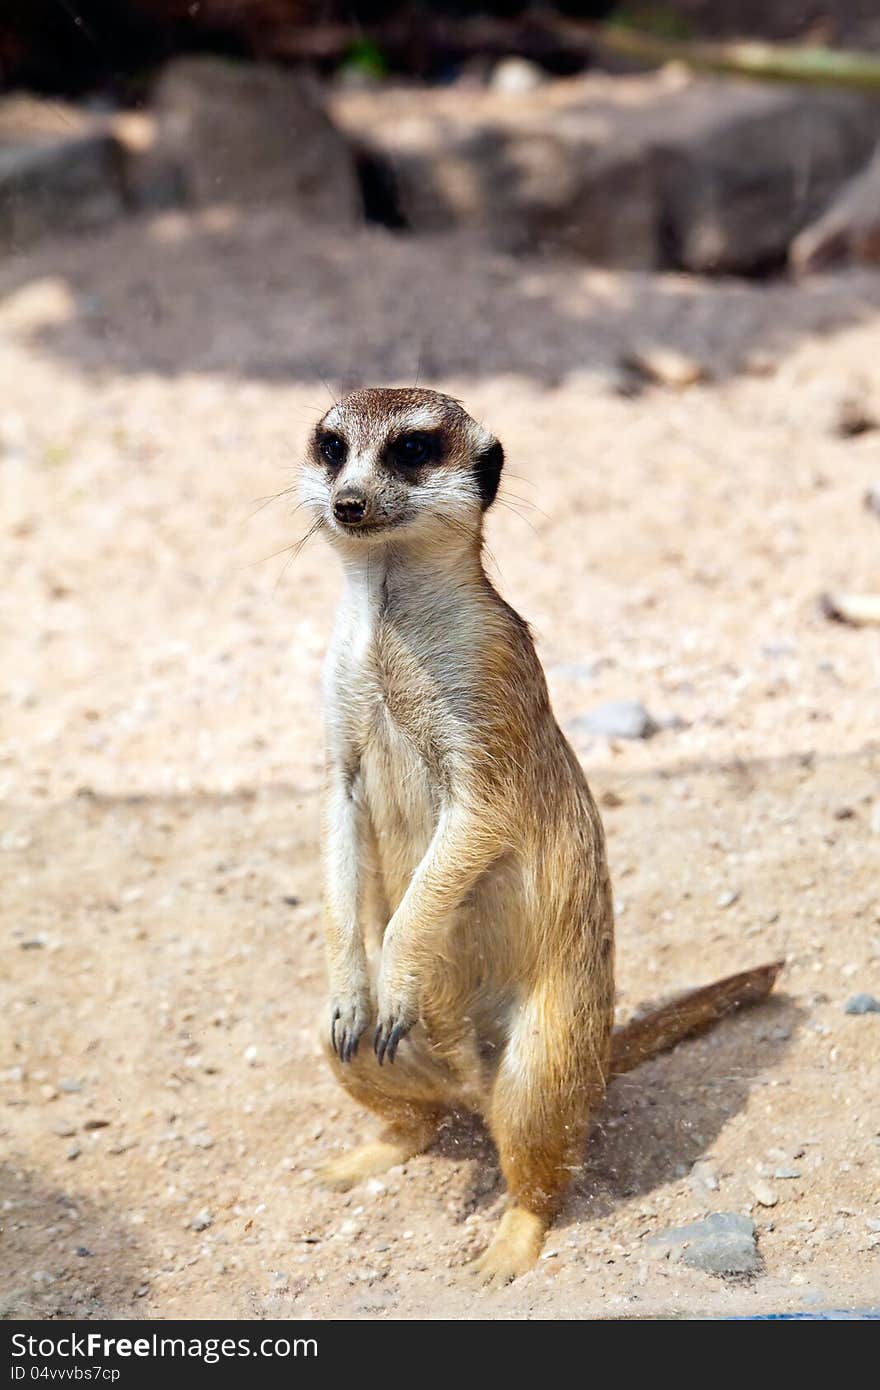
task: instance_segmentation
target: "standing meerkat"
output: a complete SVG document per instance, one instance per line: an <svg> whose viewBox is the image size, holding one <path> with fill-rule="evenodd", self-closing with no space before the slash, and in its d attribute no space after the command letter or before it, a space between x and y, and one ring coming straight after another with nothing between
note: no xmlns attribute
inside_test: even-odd
<svg viewBox="0 0 880 1390"><path fill-rule="evenodd" d="M601 820L580 765L553 717L542 670L527 625L495 591L482 565L483 517L497 495L503 462L502 445L448 396L416 388L358 390L330 408L315 430L302 474L302 499L341 558L346 582L326 665L327 782L325 800L326 944L331 997L325 1044L335 1075L350 1094L387 1123L381 1138L325 1166L321 1180L343 1190L426 1149L450 1111L467 1108L483 1116L497 1145L509 1201L493 1241L473 1267L485 1282L503 1283L533 1266L559 1199L582 1155L589 1120L612 1072L622 1071L773 986L777 964L695 992L613 1034L614 950L612 897Z"/></svg>

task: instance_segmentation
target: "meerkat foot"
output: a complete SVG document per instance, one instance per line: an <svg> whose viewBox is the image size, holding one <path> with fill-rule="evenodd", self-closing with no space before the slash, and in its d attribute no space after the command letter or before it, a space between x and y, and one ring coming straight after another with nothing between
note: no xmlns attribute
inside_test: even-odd
<svg viewBox="0 0 880 1390"><path fill-rule="evenodd" d="M526 1272L536 1264L540 1254L547 1225L541 1217L521 1207L513 1207L506 1211L487 1250L467 1267L482 1285L492 1288L499 1288Z"/></svg>
<svg viewBox="0 0 880 1390"><path fill-rule="evenodd" d="M412 1126L388 1128L380 1139L366 1144L355 1150L323 1165L316 1171L315 1182L338 1191L345 1191L370 1177L377 1176L421 1153L429 1146L436 1134L439 1121L432 1117Z"/></svg>

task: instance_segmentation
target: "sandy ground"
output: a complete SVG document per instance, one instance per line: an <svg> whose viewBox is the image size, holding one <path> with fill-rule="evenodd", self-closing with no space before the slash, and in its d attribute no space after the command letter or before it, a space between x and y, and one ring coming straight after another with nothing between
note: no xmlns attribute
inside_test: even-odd
<svg viewBox="0 0 880 1390"><path fill-rule="evenodd" d="M2 622L0 1128L3 1155L0 1299L9 1316L562 1317L748 1312L880 1302L880 1015L845 1016L849 995L880 990L880 637L827 623L815 606L820 589L880 585L880 524L860 506L865 487L880 479L880 432L842 438L835 426L850 397L876 413L880 278L850 274L794 288L592 273L575 266L515 263L451 242L311 237L278 211L244 218L234 209L130 223L100 238L52 245L0 268L0 618ZM610 698L634 697L678 725L641 744L572 738L604 807L618 902L620 1007L783 954L789 962L777 998L614 1085L539 1268L499 1294L474 1294L459 1265L486 1243L503 1203L495 1156L475 1124L452 1125L435 1151L342 1197L312 1189L308 1173L326 1156L371 1135L375 1124L333 1086L314 1041L324 1011L317 836L321 759L319 668L340 578L331 555L313 542L293 561L287 549L303 529L288 496L254 509L290 484L305 433L334 391L354 381L412 381L416 377L461 396L504 440L509 460L505 499L488 524L493 571L504 593L533 624L562 723ZM752 1212L764 1266L761 1276L740 1284L648 1259L646 1237L714 1210ZM713 379L680 393L659 387L622 395L621 355L647 341L670 343L698 357ZM763 1177L777 1204L760 1206L751 1189Z"/></svg>

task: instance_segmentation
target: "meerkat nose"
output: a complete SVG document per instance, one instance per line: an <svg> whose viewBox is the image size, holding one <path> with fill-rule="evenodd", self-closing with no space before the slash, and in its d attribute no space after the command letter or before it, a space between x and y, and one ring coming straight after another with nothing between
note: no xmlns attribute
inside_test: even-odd
<svg viewBox="0 0 880 1390"><path fill-rule="evenodd" d="M337 520L346 523L355 523L363 520L367 507L366 499L362 494L344 493L337 497L333 504L333 512Z"/></svg>

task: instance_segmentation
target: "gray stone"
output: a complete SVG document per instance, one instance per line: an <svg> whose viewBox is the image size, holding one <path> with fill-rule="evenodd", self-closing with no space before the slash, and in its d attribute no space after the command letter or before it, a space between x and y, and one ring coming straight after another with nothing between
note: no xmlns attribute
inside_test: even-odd
<svg viewBox="0 0 880 1390"><path fill-rule="evenodd" d="M816 220L805 226L793 240L789 255L790 264L796 273L803 274L820 270L836 262L854 262L877 263L880 258L880 145L867 166L834 194L830 203Z"/></svg>
<svg viewBox="0 0 880 1390"><path fill-rule="evenodd" d="M571 728L579 733L612 738L635 739L648 739L656 733L660 726L640 702L627 700L605 702L586 714L578 716L571 722Z"/></svg>
<svg viewBox="0 0 880 1390"><path fill-rule="evenodd" d="M849 1015L862 1015L870 1013L880 1013L880 1000L868 993L860 993L850 997L845 1006L845 1013Z"/></svg>
<svg viewBox="0 0 880 1390"><path fill-rule="evenodd" d="M334 100L334 115L350 136L386 173L396 192L395 215L414 231L470 230L483 242L504 251L567 253L600 265L647 269L666 265L708 273L747 272L784 260L793 237L868 159L880 127L877 105L856 94L707 79L671 81L667 74L610 79L594 75L545 83L520 102L493 91L393 90L380 93L341 93Z"/></svg>
<svg viewBox="0 0 880 1390"><path fill-rule="evenodd" d="M693 1166L688 1177L689 1187L698 1195L704 1195L710 1192L716 1192L719 1188L719 1182L716 1172L709 1162L705 1160L698 1160Z"/></svg>
<svg viewBox="0 0 880 1390"><path fill-rule="evenodd" d="M761 1206L768 1207L774 1207L778 1201L778 1197L775 1191L769 1183L762 1179L758 1179L752 1185L752 1191L757 1201Z"/></svg>
<svg viewBox="0 0 880 1390"><path fill-rule="evenodd" d="M646 1244L652 1257L682 1263L705 1272L721 1275L744 1275L756 1273L761 1264L755 1240L755 1224L750 1218L734 1213L716 1213L701 1221L679 1227L670 1228L649 1238Z"/></svg>
<svg viewBox="0 0 880 1390"><path fill-rule="evenodd" d="M346 228L360 221L360 197L352 149L324 112L317 85L295 70L266 64L234 62L208 56L172 60L163 70L153 95L158 130L158 158L177 167L193 204L286 202L311 221Z"/></svg>
<svg viewBox="0 0 880 1390"><path fill-rule="evenodd" d="M0 249L26 250L47 234L91 231L112 221L125 210L121 146L114 136L98 122L75 109L14 96L0 102Z"/></svg>
<svg viewBox="0 0 880 1390"><path fill-rule="evenodd" d="M674 140L665 146L661 177L664 229L671 261L682 269L705 273L750 272L784 257L794 237L809 223L870 156L878 128L877 113L860 98L838 92L727 83L719 84L716 111L705 113L684 139Z"/></svg>

